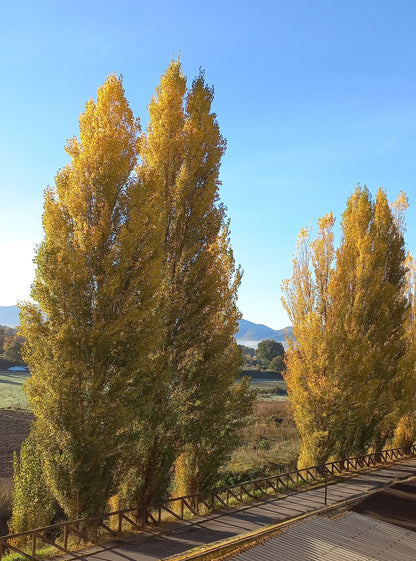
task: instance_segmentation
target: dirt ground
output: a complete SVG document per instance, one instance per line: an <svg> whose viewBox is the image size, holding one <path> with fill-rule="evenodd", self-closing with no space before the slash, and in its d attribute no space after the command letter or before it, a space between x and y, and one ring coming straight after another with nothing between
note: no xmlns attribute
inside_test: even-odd
<svg viewBox="0 0 416 561"><path fill-rule="evenodd" d="M33 419L32 414L23 411L4 409L0 409L0 478L8 478L12 476L13 472L13 451L19 450L22 443L29 433L30 425Z"/></svg>

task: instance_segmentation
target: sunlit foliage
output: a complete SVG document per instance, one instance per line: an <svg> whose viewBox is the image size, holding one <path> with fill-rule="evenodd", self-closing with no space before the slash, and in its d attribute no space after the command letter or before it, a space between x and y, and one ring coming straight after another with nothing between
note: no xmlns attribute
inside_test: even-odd
<svg viewBox="0 0 416 561"><path fill-rule="evenodd" d="M29 399L35 416L39 450L45 478L54 495L69 517L92 514L104 510L115 484L115 473L120 461L120 447L124 446L125 428L132 419L132 410L148 399L150 381L147 363L150 350L156 346L158 333L153 311L157 282L160 276L156 239L153 232L151 216L155 212L151 193L131 175L137 162L136 149L139 128L125 97L121 80L111 75L98 91L97 101L90 100L80 118L80 137L68 140L67 151L72 160L56 175L55 186L46 189L43 219L45 237L36 254L36 275L32 289L33 303L23 304L21 316L22 331L27 340L23 354L32 372L28 388ZM137 409L133 416L141 416Z"/></svg>
<svg viewBox="0 0 416 561"><path fill-rule="evenodd" d="M397 404L403 402L409 376L404 364L409 352L409 343L405 327L409 311L409 305L405 287L406 266L403 236L383 190L379 190L374 202L366 188L358 187L349 199L342 220L342 236L339 249L335 251L333 243L333 218L331 214L320 220L317 240L310 241L308 231L301 231L292 278L284 282L284 304L293 323L296 342L289 342L286 379L302 441L299 465L304 466L323 462L330 457L345 457L372 449L379 450L392 435L400 413Z"/></svg>
<svg viewBox="0 0 416 561"><path fill-rule="evenodd" d="M242 357L234 339L239 315L236 302L241 275L235 264L229 238L229 226L223 205L219 201L219 165L226 146L211 108L214 90L206 85L202 71L188 89L178 61L173 61L163 76L149 107L150 123L143 134L126 100L121 79L112 74L98 91L97 100L90 100L80 118L80 136L69 140L66 148L71 160L56 176L55 185L46 189L43 218L44 238L35 255L36 275L32 289L33 302L21 305L22 332L26 338L24 357L33 372L27 390L36 419L34 428L43 479L69 519L105 511L109 498L121 506L150 504L165 496L171 487L174 464L185 466L175 484L183 492L201 490L215 483L219 468L235 443L235 434L252 402L247 381L236 383Z"/></svg>
<svg viewBox="0 0 416 561"><path fill-rule="evenodd" d="M207 86L202 71L188 90L179 61L173 61L163 76L149 107L150 121L147 135L142 140L141 154L142 164L138 170L139 174L154 184L159 194L163 233L161 241L164 255L162 296L161 301L163 370L168 383L164 416L154 433L167 436L167 423L175 422L176 430L170 433L172 442L165 444L178 455L176 484L178 494L201 490L215 483L217 471L234 443L232 436L249 408L251 400L246 382L235 384L241 366L241 354L234 339L239 315L236 302L241 273L235 268L225 211L218 197L220 161L225 149L225 142L220 133L215 113L211 110L214 90Z"/></svg>

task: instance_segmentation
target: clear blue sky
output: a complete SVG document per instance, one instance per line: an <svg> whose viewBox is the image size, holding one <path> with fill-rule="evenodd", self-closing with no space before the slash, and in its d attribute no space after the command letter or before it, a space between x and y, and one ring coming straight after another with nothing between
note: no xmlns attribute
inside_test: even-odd
<svg viewBox="0 0 416 561"><path fill-rule="evenodd" d="M202 65L208 82L216 87L214 107L229 148L223 160L221 198L228 208L236 260L245 269L238 303L245 319L279 329L289 324L280 302L280 282L291 275L291 261L298 231L332 209L339 220L348 197L357 183L367 184L373 194L382 185L393 200L402 188L409 195L407 246L416 254L416 3L412 1L325 0L191 1L91 0L22 2L3 2L1 11L0 54L2 81L0 89L0 178L1 200L0 239L1 262L0 283L0 305L9 305L27 297L33 274L33 248L42 238L41 218L44 188L53 182L56 171L68 161L64 148L67 139L78 133L78 115L110 72L122 73L129 103L145 127L147 120L147 105L163 71L180 50L184 72L191 81Z"/></svg>

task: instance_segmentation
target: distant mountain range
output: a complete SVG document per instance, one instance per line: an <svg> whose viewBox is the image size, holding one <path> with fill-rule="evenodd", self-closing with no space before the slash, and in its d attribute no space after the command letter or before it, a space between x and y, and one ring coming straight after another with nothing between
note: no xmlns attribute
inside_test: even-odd
<svg viewBox="0 0 416 561"><path fill-rule="evenodd" d="M280 330L274 330L262 324L256 324L242 318L239 322L239 330L236 336L237 342L240 344L256 348L258 342L266 339L270 339L284 343L285 348L287 346L285 338L286 334L291 337L293 336L292 327L288 327ZM0 325L12 327L18 326L20 322L19 317L19 309L15 306L0 306Z"/></svg>
<svg viewBox="0 0 416 561"><path fill-rule="evenodd" d="M287 349L286 336L293 338L293 331L291 326L289 326L280 330L274 330L262 324L256 324L242 318L239 322L239 330L236 336L237 342L240 344L251 347L256 348L258 343L263 340L269 339L281 342Z"/></svg>

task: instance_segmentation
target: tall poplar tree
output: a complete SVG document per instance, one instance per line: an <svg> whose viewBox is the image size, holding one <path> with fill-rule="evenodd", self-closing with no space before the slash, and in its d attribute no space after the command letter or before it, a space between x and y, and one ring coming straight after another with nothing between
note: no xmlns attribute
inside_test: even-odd
<svg viewBox="0 0 416 561"><path fill-rule="evenodd" d="M397 403L403 402L407 375L403 367L408 347L405 329L408 311L408 302L405 289L405 257L403 236L383 191L379 189L374 203L366 188L358 187L348 201L343 217L341 244L334 257L333 249L325 243L321 224L317 241L303 240L301 252L294 258L294 275L284 285L285 292L284 303L294 324L296 342L291 344L287 357L288 366L286 375L289 392L294 403L295 416L303 439L299 465L321 463L331 456L339 458L365 452L370 448L379 450L392 435L399 410ZM305 255L313 262L313 275Z"/></svg>
<svg viewBox="0 0 416 561"><path fill-rule="evenodd" d="M283 282L283 302L293 326L294 341L290 338L285 360L287 367L285 374L289 395L294 409L294 418L300 433L302 441L301 451L298 463L300 467L314 465L326 461L334 446L331 429L334 412L334 403L337 398L337 387L331 367L331 349L328 335L331 321L331 304L328 293L334 257L333 234L334 216L330 213L319 220L317 239L311 242L310 232L304 228L299 235L296 255L293 261L293 277Z"/></svg>
<svg viewBox="0 0 416 561"><path fill-rule="evenodd" d="M150 123L141 151L142 164L137 173L154 185L160 195L163 230L162 243L164 258L161 304L163 369L167 376L167 408L176 427L169 446L173 457L179 456L177 484L183 493L201 490L214 482L218 468L233 445L232 435L249 407L250 399L246 384L236 385L241 358L234 336L239 316L236 304L240 273L235 267L229 239L225 210L218 197L220 161L225 149L225 142L220 133L215 114L211 110L214 89L206 86L202 71L188 91L179 61L173 61L163 76L149 107Z"/></svg>
<svg viewBox="0 0 416 561"><path fill-rule="evenodd" d="M340 431L337 436L338 456L365 453L370 447L378 451L391 436L397 423L397 403L403 402L406 374L400 366L407 352L407 344L405 328L408 312L408 302L405 289L406 272L403 234L398 228L384 191L379 189L374 202L366 188L358 188L349 200L342 221L342 239L337 255L337 264L330 290L332 302L333 319L331 333L338 351L334 355L332 361L337 377L342 398L336 430Z"/></svg>
<svg viewBox="0 0 416 561"><path fill-rule="evenodd" d="M409 448L416 441L416 302L415 298L416 292L416 265L415 260L409 252L406 261L407 268L406 281L406 292L410 307L408 317L405 325L407 338L407 352L402 361L401 367L404 372L406 381L403 398L396 406L401 415L396 428L394 437L393 446Z"/></svg>
<svg viewBox="0 0 416 561"><path fill-rule="evenodd" d="M409 448L416 441L416 262L414 257L408 252L406 259L406 294L409 305L409 311L405 325L407 342L407 351L401 363L401 368L405 375L406 381L404 392L404 399L397 404L397 410L401 416L395 431L393 443L393 446ZM393 213L396 224L403 236L405 230L404 214L408 207L408 201L406 195L402 192L393 205Z"/></svg>
<svg viewBox="0 0 416 561"><path fill-rule="evenodd" d="M32 288L34 304L26 303L21 308L22 331L27 340L24 355L32 374L28 387L29 399L34 413L38 448L46 482L69 518L94 514L103 510L117 483L115 476L127 435L126 427L140 416L140 408L153 394L154 379L150 379L148 363L150 350L157 347L158 330L155 321L155 294L160 273L156 213L152 192L132 174L137 162L137 140L139 125L133 116L125 97L121 79L111 75L98 90L97 101L89 100L80 119L80 138L69 139L66 149L72 160L56 175L55 186L46 190L43 219L44 237L35 257L36 275Z"/></svg>
<svg viewBox="0 0 416 561"><path fill-rule="evenodd" d="M145 424L136 423L131 426L130 451L124 457L124 472L119 491L122 506L146 506L164 497L171 483L172 469L179 446L177 434L178 412L172 403L171 392L173 375L167 357L169 347L167 326L170 312L175 303L169 299L167 270L171 263L167 254L172 218L165 209L172 207L174 203L176 180L182 164L183 146L183 131L185 119L183 101L186 90L186 80L180 70L180 63L171 64L162 79L149 105L150 120L147 132L142 134L139 141L140 162L136 169L137 175L143 185L152 192L155 200L155 209L160 219L160 230L158 230L158 239L163 261L163 269L158 289L159 303L157 318L160 337L158 348L157 365L152 373L158 377L159 385L149 405Z"/></svg>

